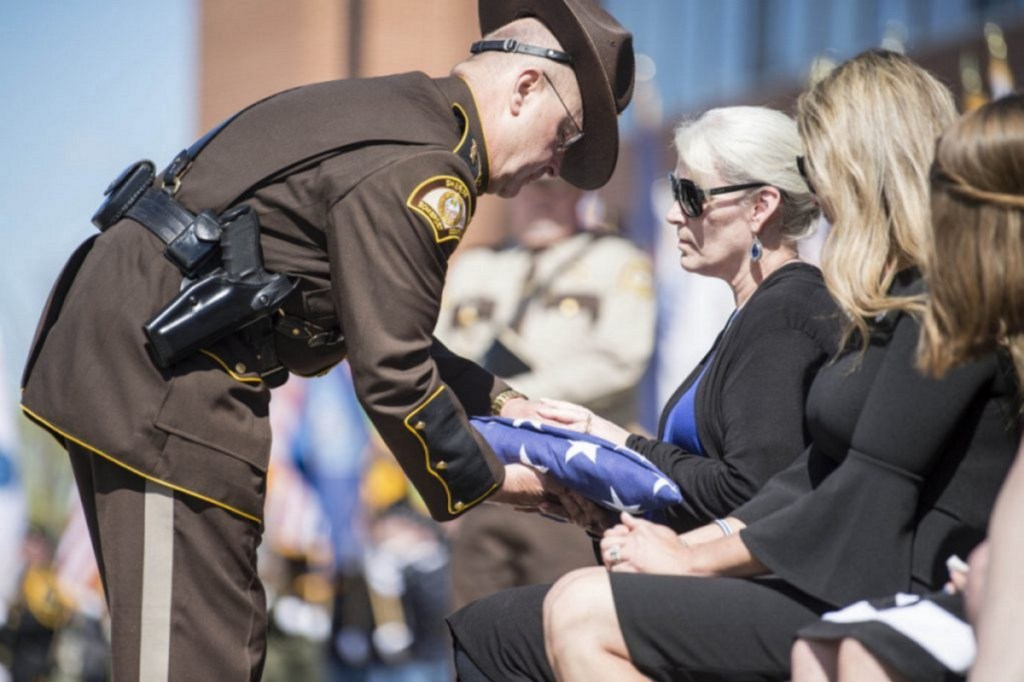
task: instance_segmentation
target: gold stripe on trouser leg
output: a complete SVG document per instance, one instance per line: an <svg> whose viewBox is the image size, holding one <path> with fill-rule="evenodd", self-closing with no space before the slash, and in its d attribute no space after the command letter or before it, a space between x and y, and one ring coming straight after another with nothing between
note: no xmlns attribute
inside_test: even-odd
<svg viewBox="0 0 1024 682"><path fill-rule="evenodd" d="M145 494L140 649L140 669L139 679L149 682L165 682L169 676L169 652L170 648L174 518L174 495L172 490L147 480Z"/></svg>

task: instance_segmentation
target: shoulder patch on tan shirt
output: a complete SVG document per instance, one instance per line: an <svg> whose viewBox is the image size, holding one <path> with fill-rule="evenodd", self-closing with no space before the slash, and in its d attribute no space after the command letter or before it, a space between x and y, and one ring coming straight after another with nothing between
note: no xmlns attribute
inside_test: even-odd
<svg viewBox="0 0 1024 682"><path fill-rule="evenodd" d="M407 206L421 215L432 229L435 241L439 244L451 240L460 241L469 221L472 196L466 184L460 179L454 176L443 175L430 178L416 187L409 196L406 202Z"/></svg>

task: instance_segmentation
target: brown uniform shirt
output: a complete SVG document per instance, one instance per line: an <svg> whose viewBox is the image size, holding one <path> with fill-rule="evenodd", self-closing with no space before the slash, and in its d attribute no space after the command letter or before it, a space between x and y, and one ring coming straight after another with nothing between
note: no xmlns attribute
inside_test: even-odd
<svg viewBox="0 0 1024 682"><path fill-rule="evenodd" d="M264 100L242 113L213 138L184 175L176 197L188 210L222 210L247 202L259 214L266 269L298 277L301 286L284 304L284 312L344 334L345 344L312 349L303 338L278 337L278 354L291 372L319 374L348 356L360 402L437 519L451 518L485 498L501 484L504 470L484 441L467 425L466 414L483 414L504 384L474 364L452 354L432 338L449 256L460 240L487 181L486 145L471 91L459 78L436 79L414 73L384 78L338 81L297 88ZM270 392L256 373L254 351L233 335L163 371L149 357L141 325L178 292L182 275L163 255L163 243L132 220L124 220L82 246L56 284L40 325L24 378L23 410L56 434L151 479L259 521L261 515L270 442L268 415Z"/></svg>

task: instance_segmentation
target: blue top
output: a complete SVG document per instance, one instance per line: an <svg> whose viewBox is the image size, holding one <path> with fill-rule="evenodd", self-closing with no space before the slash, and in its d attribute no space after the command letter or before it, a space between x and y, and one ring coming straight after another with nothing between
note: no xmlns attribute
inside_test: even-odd
<svg viewBox="0 0 1024 682"><path fill-rule="evenodd" d="M695 409L695 399L697 390L705 373L711 364L712 356L707 361L696 379L673 407L667 419L663 439L691 453L706 456L706 453L700 441L696 420Z"/></svg>
<svg viewBox="0 0 1024 682"><path fill-rule="evenodd" d="M697 391L702 379L713 361L718 345L740 310L740 307L731 313L724 327L722 332L716 340L699 375L673 407L665 423L663 440L682 448L690 453L704 456L708 456L700 441L695 412L695 401Z"/></svg>

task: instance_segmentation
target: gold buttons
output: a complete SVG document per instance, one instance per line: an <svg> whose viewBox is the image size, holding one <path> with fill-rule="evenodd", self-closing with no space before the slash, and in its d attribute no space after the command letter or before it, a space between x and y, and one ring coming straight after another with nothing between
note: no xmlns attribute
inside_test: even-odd
<svg viewBox="0 0 1024 682"><path fill-rule="evenodd" d="M297 328L293 328L291 331L291 332L293 336L297 336L300 334L300 330Z"/></svg>
<svg viewBox="0 0 1024 682"><path fill-rule="evenodd" d="M425 430L426 426L425 422L421 420L417 421L414 425L414 429L417 431L421 431Z"/></svg>
<svg viewBox="0 0 1024 682"><path fill-rule="evenodd" d="M242 363L237 363L234 368L236 373L240 374L244 374L247 370L246 366Z"/></svg>
<svg viewBox="0 0 1024 682"><path fill-rule="evenodd" d="M464 503L460 501L456 501L453 506L454 510L457 512L462 510L466 507Z"/></svg>
<svg viewBox="0 0 1024 682"><path fill-rule="evenodd" d="M577 299L572 297L565 297L559 304L559 309L562 315L568 317L575 316L580 311L580 305Z"/></svg>
<svg viewBox="0 0 1024 682"><path fill-rule="evenodd" d="M435 463L435 468L442 471L447 469L449 464L445 461L442 460Z"/></svg>

